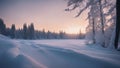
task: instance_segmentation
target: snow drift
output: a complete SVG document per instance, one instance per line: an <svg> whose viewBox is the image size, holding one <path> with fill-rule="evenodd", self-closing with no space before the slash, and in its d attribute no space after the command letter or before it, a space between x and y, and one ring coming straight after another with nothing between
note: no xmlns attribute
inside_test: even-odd
<svg viewBox="0 0 120 68"><path fill-rule="evenodd" d="M4 36L0 35L0 68L46 68L34 60L32 59L28 56L22 55L20 52L19 48L19 44L18 44L14 42L8 38Z"/></svg>

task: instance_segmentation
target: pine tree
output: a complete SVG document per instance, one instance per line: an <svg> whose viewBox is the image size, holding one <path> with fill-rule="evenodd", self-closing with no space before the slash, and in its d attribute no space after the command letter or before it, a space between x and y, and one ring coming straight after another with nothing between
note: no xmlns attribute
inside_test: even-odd
<svg viewBox="0 0 120 68"><path fill-rule="evenodd" d="M34 24L32 22L31 24L28 28L28 33L29 39L35 39L35 35Z"/></svg>
<svg viewBox="0 0 120 68"><path fill-rule="evenodd" d="M15 30L16 32L15 24L12 24L11 29L11 38L15 38Z"/></svg>
<svg viewBox="0 0 120 68"><path fill-rule="evenodd" d="M23 39L27 39L28 38L27 29L27 25L25 23L23 26Z"/></svg>
<svg viewBox="0 0 120 68"><path fill-rule="evenodd" d="M42 35L41 33L42 37L42 39L46 39L47 38L46 33L44 28L42 31Z"/></svg>
<svg viewBox="0 0 120 68"><path fill-rule="evenodd" d="M64 39L65 33L66 32L60 31L59 33L60 39Z"/></svg>
<svg viewBox="0 0 120 68"><path fill-rule="evenodd" d="M51 39L51 32L49 30L47 33L47 37L46 35L47 39Z"/></svg>
<svg viewBox="0 0 120 68"><path fill-rule="evenodd" d="M1 18L0 21L0 34L6 35L6 25L5 25L3 20Z"/></svg>

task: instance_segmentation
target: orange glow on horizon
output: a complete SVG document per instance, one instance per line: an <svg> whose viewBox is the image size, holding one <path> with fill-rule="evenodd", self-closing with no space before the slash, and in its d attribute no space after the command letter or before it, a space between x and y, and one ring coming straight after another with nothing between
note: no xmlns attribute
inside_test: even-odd
<svg viewBox="0 0 120 68"><path fill-rule="evenodd" d="M79 26L69 26L71 27L67 27L65 30L66 33L71 34L79 34L81 30L82 33L85 33L85 28L83 28Z"/></svg>
<svg viewBox="0 0 120 68"><path fill-rule="evenodd" d="M66 2L65 2L61 0L49 1L43 0L41 0L46 2L44 2L32 3L34 2L26 3L20 2L19 4L15 4L15 6L12 6L7 9L7 7L5 11L10 11L5 13L4 12L3 16L0 17L1 18L3 19L6 25L6 26L10 28L12 24L15 24L16 25L16 29L18 29L23 28L23 24L26 23L27 25L31 25L29 24L34 23L34 26L36 30L41 30L45 29L45 31L49 31L48 30L52 32L56 32L59 33L59 31L65 31L67 33L74 34L78 34L80 31L80 29L82 33L85 33L85 30L88 23L88 21L86 21L87 13L87 11L83 12L80 17L74 18L74 16L75 16L77 12L76 11L68 12L64 11L64 10L66 7ZM57 3L57 7L56 5ZM24 5L21 5L22 4Z"/></svg>

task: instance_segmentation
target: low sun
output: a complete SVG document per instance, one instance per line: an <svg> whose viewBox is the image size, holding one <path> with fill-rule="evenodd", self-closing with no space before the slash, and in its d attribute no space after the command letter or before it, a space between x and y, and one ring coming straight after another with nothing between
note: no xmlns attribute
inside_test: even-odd
<svg viewBox="0 0 120 68"><path fill-rule="evenodd" d="M72 26L73 27L68 27L65 31L66 33L73 34L78 34L80 31L80 27Z"/></svg>

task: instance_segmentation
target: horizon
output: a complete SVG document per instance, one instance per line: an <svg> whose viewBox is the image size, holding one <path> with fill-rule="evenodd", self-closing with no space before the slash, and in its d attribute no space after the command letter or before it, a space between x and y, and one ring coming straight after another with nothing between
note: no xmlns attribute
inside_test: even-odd
<svg viewBox="0 0 120 68"><path fill-rule="evenodd" d="M13 25L15 25L16 30L23 29L23 25L26 24L28 28L30 25L31 24L33 24L34 25L34 29L37 31L41 31L45 30L45 32L48 32L49 31L53 33L57 33L64 32L69 35L76 35L80 33L85 34L87 34L85 32L81 32L81 30L77 33L70 33L62 30L56 31L58 32L54 31L50 31L48 28L48 30L44 29L44 28L39 30L38 28L37 30L35 26L34 23L28 23L30 24L25 23L23 24L22 25L20 28L16 28L16 24L11 24L11 26L8 27L7 25L6 28L11 28L12 26ZM5 23L4 23L5 25L7 24ZM3 19L3 21L4 21L4 20Z"/></svg>
<svg viewBox="0 0 120 68"><path fill-rule="evenodd" d="M87 15L87 11L83 12L81 16L76 18L74 17L76 14L76 12L68 12L64 11L67 7L67 2L63 0L50 0L52 1L47 0L31 1L27 1L21 0L23 1L14 1L16 2L12 1L13 2L7 1L1 2L0 8L2 9L0 13L0 18L2 18L3 19L5 24L6 24L6 26L10 28L12 24L15 24L16 25L16 29L22 28L24 23L28 24L29 25L30 23L34 23L35 29L37 30L41 30L45 29L47 31L56 32L58 33L59 31L63 31L69 34L78 34L80 31L80 29L82 33L85 33L86 26L88 25L88 21L86 19ZM56 5L57 3L57 7Z"/></svg>

